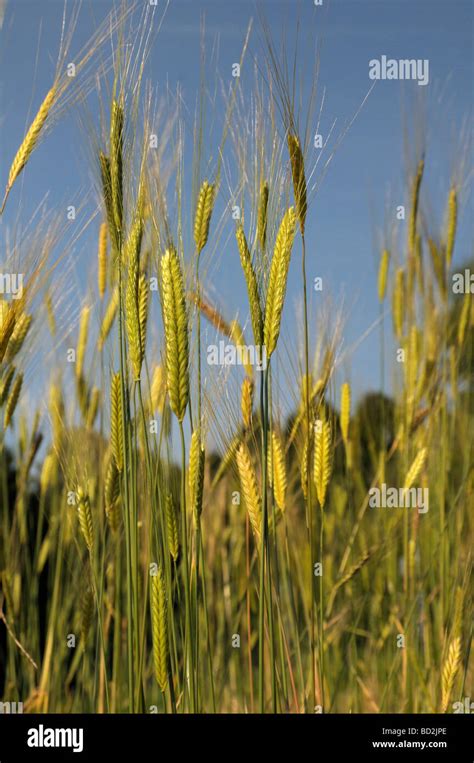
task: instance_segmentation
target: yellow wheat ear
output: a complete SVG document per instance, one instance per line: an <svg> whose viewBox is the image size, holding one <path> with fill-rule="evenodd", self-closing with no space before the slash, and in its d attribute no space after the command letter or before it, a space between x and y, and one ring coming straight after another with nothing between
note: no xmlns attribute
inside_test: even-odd
<svg viewBox="0 0 474 763"><path fill-rule="evenodd" d="M77 490L77 514L79 522L79 527L87 548L89 552L91 552L94 544L94 533L92 515L89 496L79 487Z"/></svg>
<svg viewBox="0 0 474 763"><path fill-rule="evenodd" d="M273 491L276 504L283 513L285 509L285 504L287 481L286 466L284 452L281 441L278 435L273 430L272 435L272 475Z"/></svg>
<svg viewBox="0 0 474 763"><path fill-rule="evenodd" d="M262 314L257 279L253 266L250 252L247 243L243 227L239 226L236 231L236 238L242 267L247 287L254 341L257 346L261 346L263 341L263 327Z"/></svg>
<svg viewBox="0 0 474 763"><path fill-rule="evenodd" d="M241 389L241 410L244 427L247 430L251 428L252 420L253 402L254 384L252 379L246 376L243 381Z"/></svg>
<svg viewBox="0 0 474 763"><path fill-rule="evenodd" d="M262 520L261 509L261 502L257 483L257 479L253 468L249 451L245 444L241 443L236 454L237 463L240 481L245 502L250 522L258 549L261 543L261 524Z"/></svg>
<svg viewBox="0 0 474 763"><path fill-rule="evenodd" d="M201 186L198 198L196 209L194 225L194 238L197 251L199 254L207 243L209 232L210 222L212 214L215 194L215 186L207 181L204 181Z"/></svg>
<svg viewBox="0 0 474 763"><path fill-rule="evenodd" d="M340 423L343 440L347 444L349 436L350 413L351 401L351 392L349 383L343 383L341 390L341 406Z"/></svg>
<svg viewBox="0 0 474 763"><path fill-rule="evenodd" d="M189 396L189 370L188 327L183 277L178 256L175 250L172 248L167 250L161 261L162 287L162 301L165 338L167 386L171 408L180 422L184 419Z"/></svg>
<svg viewBox="0 0 474 763"><path fill-rule="evenodd" d="M280 331L281 318L286 290L288 272L296 225L296 215L293 207L290 207L284 216L277 235L272 261L265 309L264 332L264 343L269 360L276 347Z"/></svg>
<svg viewBox="0 0 474 763"><path fill-rule="evenodd" d="M457 674L461 663L461 641L460 637L456 637L451 643L449 649L447 657L443 667L442 678L442 689L441 708L439 712L446 713L447 711L455 680Z"/></svg>
<svg viewBox="0 0 474 763"><path fill-rule="evenodd" d="M48 92L27 132L25 137L16 154L11 166L2 206L0 210L0 214L2 213L11 189L17 178L25 166L38 141L42 129L54 103L57 93L57 86L55 84Z"/></svg>
<svg viewBox="0 0 474 763"><path fill-rule="evenodd" d="M261 183L257 219L257 238L260 244L261 249L264 250L266 245L267 223L267 217L269 194L269 187L268 182L265 181Z"/></svg>
<svg viewBox="0 0 474 763"><path fill-rule="evenodd" d="M378 280L378 297L380 302L383 302L385 298L387 281L390 259L390 255L388 250L384 248L381 258L379 267Z"/></svg>
<svg viewBox="0 0 474 763"><path fill-rule="evenodd" d="M317 495L321 508L324 508L328 486L332 469L332 455L331 426L329 420L325 419L317 422L315 429L314 446L314 479Z"/></svg>
<svg viewBox="0 0 474 763"><path fill-rule="evenodd" d="M453 186L450 191L448 199L447 231L446 238L446 259L448 267L451 265L456 233L458 212L458 202L457 189Z"/></svg>
<svg viewBox="0 0 474 763"><path fill-rule="evenodd" d="M165 510L168 547L172 559L176 562L179 554L179 536L177 516L172 494L168 493L165 499Z"/></svg>
<svg viewBox="0 0 474 763"><path fill-rule="evenodd" d="M169 652L167 610L167 606L165 585L162 568L160 564L156 574L151 576L150 593L150 602L152 626L153 657L155 678L162 692L166 690L168 679L168 666Z"/></svg>
<svg viewBox="0 0 474 763"><path fill-rule="evenodd" d="M201 440L201 434L199 429L194 429L191 439L189 461L189 482L190 502L193 509L195 520L198 521L201 514L202 508L205 455L205 450Z"/></svg>

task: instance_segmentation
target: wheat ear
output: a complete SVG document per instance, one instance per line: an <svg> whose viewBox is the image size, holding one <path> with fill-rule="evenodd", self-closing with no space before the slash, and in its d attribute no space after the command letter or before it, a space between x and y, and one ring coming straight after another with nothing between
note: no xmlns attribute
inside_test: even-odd
<svg viewBox="0 0 474 763"><path fill-rule="evenodd" d="M260 548L261 540L261 502L258 489L256 476L251 461L249 450L245 444L241 443L237 451L236 456L241 486L252 529L256 542L258 548Z"/></svg>
<svg viewBox="0 0 474 763"><path fill-rule="evenodd" d="M261 184L260 190L257 219L257 236L261 249L264 250L266 245L267 225L268 206L269 194L269 185L266 181Z"/></svg>
<svg viewBox="0 0 474 763"><path fill-rule="evenodd" d="M449 194L448 203L448 218L447 225L446 248L446 259L448 267L451 265L456 233L458 212L458 199L456 187L452 187Z"/></svg>
<svg viewBox="0 0 474 763"><path fill-rule="evenodd" d="M390 255L388 250L384 248L381 258L379 267L378 278L378 297L380 302L383 302L385 298L387 282L388 273L390 260Z"/></svg>
<svg viewBox="0 0 474 763"><path fill-rule="evenodd" d="M112 376L110 397L111 399L111 442L113 457L118 471L122 473L123 467L123 434L122 411L121 388L121 374L118 372Z"/></svg>
<svg viewBox="0 0 474 763"><path fill-rule="evenodd" d="M252 421L253 401L254 383L252 379L246 376L242 382L241 393L241 410L244 427L247 430L251 428Z"/></svg>
<svg viewBox="0 0 474 763"><path fill-rule="evenodd" d="M168 546L169 551L172 558L176 563L179 553L179 536L178 523L176 511L173 498L171 493L167 493L165 500L165 508L166 522Z"/></svg>
<svg viewBox="0 0 474 763"><path fill-rule="evenodd" d="M455 680L457 674L461 663L461 641L460 637L456 637L451 643L449 648L447 657L443 667L442 678L442 695L440 712L446 713L447 711Z"/></svg>
<svg viewBox="0 0 474 763"><path fill-rule="evenodd" d="M103 222L100 227L98 241L98 290L100 299L103 299L105 293L107 280L107 223Z"/></svg>
<svg viewBox="0 0 474 763"><path fill-rule="evenodd" d="M19 373L15 379L8 397L6 403L4 415L4 429L6 430L11 422L17 405L23 382L23 374Z"/></svg>
<svg viewBox="0 0 474 763"><path fill-rule="evenodd" d="M288 271L295 232L296 218L294 208L290 207L284 216L278 232L271 265L265 310L264 329L264 342L268 359L270 358L276 347L280 331L281 316L286 290Z"/></svg>
<svg viewBox="0 0 474 763"><path fill-rule="evenodd" d="M78 486L77 493L77 515L78 517L80 530L87 548L89 552L91 552L94 544L94 534L92 514L89 496Z"/></svg>
<svg viewBox="0 0 474 763"><path fill-rule="evenodd" d="M153 657L155 678L162 692L165 692L168 681L168 661L169 657L168 638L167 605L164 579L162 569L160 564L156 574L151 576L150 595L150 599L152 626Z"/></svg>
<svg viewBox="0 0 474 763"><path fill-rule="evenodd" d="M57 93L57 86L55 84L48 92L27 132L25 137L17 152L10 168L7 185L0 213L2 213L11 189L17 178L25 166L38 141L42 129L55 100Z"/></svg>
<svg viewBox="0 0 474 763"><path fill-rule="evenodd" d="M347 443L349 436L350 413L351 403L351 391L350 386L347 382L342 385L341 392L341 408L340 423L342 435L344 442Z"/></svg>
<svg viewBox="0 0 474 763"><path fill-rule="evenodd" d="M174 248L167 250L161 261L162 285L162 303L165 335L167 386L171 408L180 422L184 417L189 396L189 372L188 325L183 277L178 256Z"/></svg>
<svg viewBox="0 0 474 763"><path fill-rule="evenodd" d="M241 264L247 287L254 341L257 346L261 346L263 341L263 324L259 293L257 280L253 266L250 252L247 243L243 227L239 226L236 231L236 236L240 257Z"/></svg>
<svg viewBox="0 0 474 763"><path fill-rule="evenodd" d="M194 223L194 239L196 247L198 253L200 253L207 243L209 232L210 222L213 209L215 190L215 186L207 181L204 181L201 186L198 197Z"/></svg>
<svg viewBox="0 0 474 763"><path fill-rule="evenodd" d="M304 159L299 139L295 134L289 134L287 139L292 173L293 187L296 205L297 215L302 235L304 235L307 209L307 190L304 166Z"/></svg>
<svg viewBox="0 0 474 763"><path fill-rule="evenodd" d="M200 429L195 429L191 437L189 461L189 472L188 476L189 482L190 501L196 521L198 520L201 514L202 508L204 473L205 455L205 450L202 443Z"/></svg>
<svg viewBox="0 0 474 763"><path fill-rule="evenodd" d="M317 495L321 508L324 508L325 501L332 468L332 455L331 426L328 419L317 422L315 429L314 462L314 478Z"/></svg>
<svg viewBox="0 0 474 763"><path fill-rule="evenodd" d="M274 430L272 433L272 448L271 446L272 456L273 492L276 504L283 513L285 509L285 503L287 484L287 479L285 457L281 441L277 434Z"/></svg>

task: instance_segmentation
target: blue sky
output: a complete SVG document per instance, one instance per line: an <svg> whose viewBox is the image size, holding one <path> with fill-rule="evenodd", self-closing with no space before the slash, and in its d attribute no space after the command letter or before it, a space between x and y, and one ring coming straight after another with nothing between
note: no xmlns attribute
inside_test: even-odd
<svg viewBox="0 0 474 763"><path fill-rule="evenodd" d="M308 276L323 276L324 296L331 295L339 305L344 297L346 321L344 344L350 348L378 318L376 279L378 255L376 231L384 226L385 210L405 201L402 103L422 89L427 105L427 175L433 207L442 209L449 184L456 137L472 108L473 84L473 3L469 0L326 0L321 8L315 8L312 0L264 0L260 4L276 40L284 29L290 41L294 38L295 5L299 7L302 30L300 68L306 98L309 76L308 57L317 34L323 39L320 84L326 88L323 128L336 119L339 130L351 119L372 84L368 76L368 60L381 57L429 59L430 84L423 89L414 83L378 82L335 156L308 214ZM10 163L26 125L53 80L63 6L60 0L8 0L2 29L0 54L1 184L5 182ZM250 45L251 56L262 56L254 0L172 0L150 58L147 74L158 88L181 82L184 98L193 109L199 80L200 16L205 14L208 38L220 37L219 71L224 75L238 58L250 16L256 18ZM83 146L84 137L75 112L66 114L33 156L18 188L12 194L1 226L13 226L20 192L25 208L32 210L48 190L50 206L67 205L68 199L80 197L90 185L91 170ZM379 343L377 330L362 343L351 357L351 378L356 392L379 386ZM235 247L217 273L214 288L232 318L232 310L244 310L245 294ZM109 0L84 1L71 51L79 49L111 7ZM454 263L468 258L472 239L472 200L465 199ZM286 339L291 342L291 314L300 291L299 266L295 263L290 272ZM95 253L96 230L91 231L91 246Z"/></svg>

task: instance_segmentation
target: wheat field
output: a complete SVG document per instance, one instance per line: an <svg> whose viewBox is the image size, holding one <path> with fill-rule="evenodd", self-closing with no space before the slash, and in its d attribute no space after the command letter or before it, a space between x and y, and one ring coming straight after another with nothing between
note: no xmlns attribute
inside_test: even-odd
<svg viewBox="0 0 474 763"><path fill-rule="evenodd" d="M166 31L166 16L158 4L119 4L76 58L76 76L65 75L77 19L66 15L55 78L37 101L26 129L0 178L5 187L1 221L1 274L24 273L22 289L13 297L4 290L0 303L0 702L22 702L24 712L135 713L451 713L472 694L472 556L474 509L474 304L469 287L459 294L452 274L462 272L458 223L469 199L469 154L461 124L451 177L436 177L436 158L420 139L409 157L404 196L406 222L378 221L377 257L379 318L373 331L381 382L377 390L354 394L350 362L358 347L344 355L344 309L329 300L316 316L312 297L314 242L307 231L318 210L312 124L320 100L316 69L310 97L298 103L303 69L287 59L262 17L240 42L240 65L251 69L251 90L227 72L209 98L206 84L185 103L181 91L161 93L146 79L146 58ZM72 110L80 116L85 155L90 163L92 212L80 215L73 230L45 199L42 215L23 220L22 188L28 186L30 165L61 130L64 114ZM229 258L238 265L245 311L231 312L213 284ZM83 235L95 242L79 288L66 286ZM442 187L443 214L428 210L432 183ZM216 140L210 153L205 134L215 115ZM290 271L297 280L297 294L289 296Z"/></svg>

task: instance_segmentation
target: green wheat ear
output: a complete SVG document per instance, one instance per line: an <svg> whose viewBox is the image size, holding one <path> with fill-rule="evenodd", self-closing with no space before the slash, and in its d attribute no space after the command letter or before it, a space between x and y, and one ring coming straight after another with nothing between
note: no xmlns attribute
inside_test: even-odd
<svg viewBox="0 0 474 763"><path fill-rule="evenodd" d="M165 337L167 386L171 408L180 422L184 419L186 409L189 397L189 367L188 324L183 277L178 256L174 248L169 248L161 260L162 288L162 302Z"/></svg>
<svg viewBox="0 0 474 763"><path fill-rule="evenodd" d="M152 625L153 657L155 678L162 692L166 690L168 679L168 661L169 655L168 636L167 607L165 585L162 568L159 566L156 575L151 575L150 596L150 601Z"/></svg>

